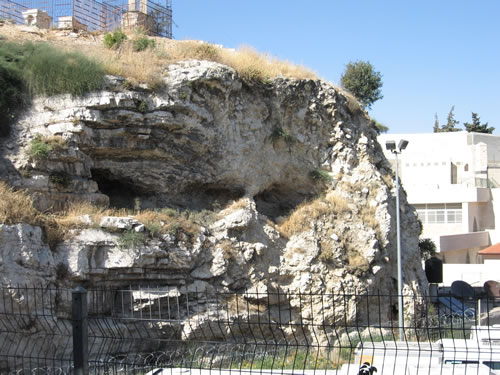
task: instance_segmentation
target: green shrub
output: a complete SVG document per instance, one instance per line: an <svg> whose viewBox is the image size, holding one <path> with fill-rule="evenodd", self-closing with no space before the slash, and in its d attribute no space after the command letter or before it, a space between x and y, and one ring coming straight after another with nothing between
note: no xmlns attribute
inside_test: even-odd
<svg viewBox="0 0 500 375"><path fill-rule="evenodd" d="M147 238L145 234L142 232L136 232L133 230L123 232L119 239L119 244L120 248L135 248L137 247L145 244Z"/></svg>
<svg viewBox="0 0 500 375"><path fill-rule="evenodd" d="M10 128L10 124L15 120L16 116L23 104L24 99L23 96L23 84L20 71L13 64L9 64L0 56L0 87L2 88L0 91L0 137L8 135Z"/></svg>
<svg viewBox="0 0 500 375"><path fill-rule="evenodd" d="M284 129L280 126L275 126L272 130L270 137L272 144L275 145L279 140L283 140L288 146L290 146L297 142L296 138L291 135Z"/></svg>
<svg viewBox="0 0 500 375"><path fill-rule="evenodd" d="M16 116L33 95L53 95L68 93L77 96L102 88L104 84L104 68L97 62L75 52L62 52L47 44L27 42L26 43L0 42L0 137L8 134L10 124L14 121Z"/></svg>
<svg viewBox="0 0 500 375"><path fill-rule="evenodd" d="M91 60L79 53L73 52L67 53L59 51L49 45L43 44L26 44L27 48L27 52L31 52L31 56L27 57L23 63L23 78L28 88L32 94L50 96L65 93L69 93L75 96L81 96L88 92L100 89L104 84L104 70L102 66L95 61Z"/></svg>
<svg viewBox="0 0 500 375"><path fill-rule="evenodd" d="M332 178L328 172L323 170L317 169L310 171L309 176L314 180L320 182L328 182L332 180Z"/></svg>
<svg viewBox="0 0 500 375"><path fill-rule="evenodd" d="M127 38L126 34L124 34L121 30L117 29L117 30L105 34L104 37L104 43L105 47L110 48L118 48Z"/></svg>
<svg viewBox="0 0 500 375"><path fill-rule="evenodd" d="M148 105L146 101L142 100L140 100L136 105L139 112L144 113L148 111Z"/></svg>
<svg viewBox="0 0 500 375"><path fill-rule="evenodd" d="M12 70L17 70L29 95L45 95L50 96L65 93L69 93L75 96L82 95L88 92L102 88L104 84L104 69L100 64L76 52L63 52L45 43L34 43L28 42L23 44L17 43L1 43L0 48L0 65L8 66Z"/></svg>
<svg viewBox="0 0 500 375"><path fill-rule="evenodd" d="M63 187L68 187L71 182L71 176L65 172L54 172L49 175L49 181L55 184L59 185Z"/></svg>
<svg viewBox="0 0 500 375"><path fill-rule="evenodd" d="M153 48L157 45L154 39L150 39L144 36L140 37L140 38L133 40L133 50L137 52L142 51L148 48Z"/></svg>
<svg viewBox="0 0 500 375"><path fill-rule="evenodd" d="M46 142L43 139L40 135L37 135L31 140L30 145L29 154L32 159L37 160L41 160L46 159L52 150L52 147Z"/></svg>

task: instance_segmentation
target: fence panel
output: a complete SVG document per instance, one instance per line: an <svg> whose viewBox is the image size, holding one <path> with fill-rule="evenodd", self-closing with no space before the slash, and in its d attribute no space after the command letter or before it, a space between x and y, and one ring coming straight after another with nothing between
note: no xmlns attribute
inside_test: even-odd
<svg viewBox="0 0 500 375"><path fill-rule="evenodd" d="M447 373L446 350L453 352L455 362L462 361L465 352L470 363L489 362L491 366L500 365L500 357L495 346L500 344L500 333L492 324L496 321L487 314L496 301L483 300L482 317L475 302L444 295L437 300L419 296L404 296L404 314L403 337L399 337L397 311L387 308L398 304L398 296L379 293L351 292L311 294L303 293L249 291L241 293L223 293L208 289L201 292L175 287L149 287L145 286L93 288L82 292L82 304L75 303L75 291L58 288L4 286L0 288L0 373L5 374L133 374L174 373L190 370L203 375L205 371L259 372L347 374L356 373L364 360L378 366L378 374L394 373L395 369L406 368L402 373ZM88 342L88 353L73 358L74 342L80 342L74 335L75 327L86 319L87 334L80 332ZM482 332L473 329L482 321L492 339L479 350ZM79 315L86 308L88 314ZM467 340L471 335L476 341ZM490 355L487 362L483 355Z"/></svg>

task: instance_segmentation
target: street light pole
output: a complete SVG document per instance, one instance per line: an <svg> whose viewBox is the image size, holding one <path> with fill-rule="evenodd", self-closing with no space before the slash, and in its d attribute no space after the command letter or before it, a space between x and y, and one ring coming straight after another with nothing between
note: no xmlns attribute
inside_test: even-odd
<svg viewBox="0 0 500 375"><path fill-rule="evenodd" d="M399 191L398 152L392 151L395 155L396 161L396 211L397 233L397 263L398 271L397 269L398 285L398 310L399 340L402 341L404 333L403 328L403 297L402 274L401 244L400 223L400 204Z"/></svg>
<svg viewBox="0 0 500 375"><path fill-rule="evenodd" d="M396 173L396 217L397 249L397 267L398 289L398 314L399 336L399 340L402 341L404 336L403 321L403 298L402 267L401 244L400 212L400 201L399 192L400 188L399 179L399 166L398 155L408 146L408 141L404 140L401 140L398 145L398 149L396 149L396 145L394 141L386 141L386 149L393 153L395 155L396 167L395 165Z"/></svg>

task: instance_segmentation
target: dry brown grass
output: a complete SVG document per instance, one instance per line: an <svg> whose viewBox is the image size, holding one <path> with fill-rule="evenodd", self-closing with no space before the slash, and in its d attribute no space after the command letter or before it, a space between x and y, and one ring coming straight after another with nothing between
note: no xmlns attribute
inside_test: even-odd
<svg viewBox="0 0 500 375"><path fill-rule="evenodd" d="M350 93L346 91L343 91L344 96L345 96L347 101L347 105L352 115L358 115L364 113L364 109L357 99Z"/></svg>
<svg viewBox="0 0 500 375"><path fill-rule="evenodd" d="M135 52L131 45L127 44L118 50L102 49L92 50L85 53L92 56L103 64L106 71L110 74L125 77L130 83L134 84L145 83L153 87L161 86L162 82L161 78L166 65L166 62L156 50L147 48L145 51Z"/></svg>
<svg viewBox="0 0 500 375"><path fill-rule="evenodd" d="M62 137L60 136L55 135L51 136L45 136L41 137L41 141L45 143L50 146L53 151L62 151L67 149L68 147L66 143L66 140Z"/></svg>
<svg viewBox="0 0 500 375"><path fill-rule="evenodd" d="M91 222L90 226L97 226L104 216L129 216L127 211L123 209L121 210L111 209L94 205L88 202L71 202L64 211L52 215L55 221L62 230L66 232L72 229L88 227L90 225L82 222L82 217L86 215L90 217Z"/></svg>
<svg viewBox="0 0 500 375"><path fill-rule="evenodd" d="M16 190L10 187L4 182L0 182L0 194L3 198L0 201L0 223L10 225L21 223L30 224L36 226L40 226L43 230L48 244L52 249L62 239L63 231L52 216L44 214L37 210L33 205L33 201L27 192L22 190Z"/></svg>
<svg viewBox="0 0 500 375"><path fill-rule="evenodd" d="M223 240L217 244L217 248L219 248L222 250L223 254L225 260L231 260L236 258L237 256L239 251L230 240Z"/></svg>
<svg viewBox="0 0 500 375"><path fill-rule="evenodd" d="M2 198L0 201L0 223L11 225L19 223L26 223L34 225L42 225L45 220L45 216L40 212L34 208L32 200L28 193L21 190L17 191L10 187L4 182L0 182L0 195Z"/></svg>
<svg viewBox="0 0 500 375"><path fill-rule="evenodd" d="M369 270L370 265L367 259L357 252L350 252L347 257L348 261L348 265L347 267L349 270L361 272L365 272Z"/></svg>
<svg viewBox="0 0 500 375"><path fill-rule="evenodd" d="M280 76L289 78L312 79L318 79L317 75L310 70L302 66L296 65L286 61L281 61L271 56L265 54L261 54L251 47L245 46L234 52L229 50L222 50L222 56L220 62L231 67L237 71L243 79L250 81L263 81Z"/></svg>
<svg viewBox="0 0 500 375"><path fill-rule="evenodd" d="M379 241L380 242L382 238L382 233L379 221L376 217L376 207L368 206L366 208L362 210L361 215L361 219L364 224L370 228L371 228L376 231L376 236Z"/></svg>
<svg viewBox="0 0 500 375"><path fill-rule="evenodd" d="M250 47L241 47L236 51L222 48L213 44L197 41L177 41L164 38L155 38L156 47L139 52L133 51L132 42L138 35L129 35L129 39L119 48L115 50L105 48L103 44L103 34L95 33L81 33L77 39L68 37L65 32L58 30L50 30L46 32L34 33L21 32L19 28L13 25L6 25L0 28L0 35L9 40L21 42L26 41L45 41L67 51L77 51L101 61L109 74L122 76L134 84L145 83L155 86L159 84L164 71L167 65L183 60L194 59L213 61L227 65L235 69L243 79L251 81L259 80L260 81L279 76L304 79L318 79L317 75L305 67L285 61L281 61L269 55L260 53Z"/></svg>
<svg viewBox="0 0 500 375"><path fill-rule="evenodd" d="M322 216L329 215L342 215L342 214L350 211L348 203L345 199L336 193L332 192L325 197L302 203L287 218L284 222L280 224L278 228L281 234L287 237L289 237L297 233L303 232L309 228L311 222L316 220Z"/></svg>
<svg viewBox="0 0 500 375"><path fill-rule="evenodd" d="M392 189L394 185L394 177L391 172L386 174L381 175L382 179L389 189Z"/></svg>
<svg viewBox="0 0 500 375"><path fill-rule="evenodd" d="M290 237L295 234L305 231L310 227L310 223L321 216L328 213L328 204L319 199L307 202L304 202L297 207L295 211L290 214L278 227L280 233L286 237Z"/></svg>
<svg viewBox="0 0 500 375"><path fill-rule="evenodd" d="M227 215L240 209L247 208L250 202L248 198L241 198L241 199L234 201L229 202L229 204L217 214L217 218L220 219Z"/></svg>

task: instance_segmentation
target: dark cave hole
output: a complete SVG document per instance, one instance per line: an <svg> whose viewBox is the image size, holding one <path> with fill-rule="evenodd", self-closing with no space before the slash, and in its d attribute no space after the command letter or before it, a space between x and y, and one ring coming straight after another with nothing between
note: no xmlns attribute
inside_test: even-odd
<svg viewBox="0 0 500 375"><path fill-rule="evenodd" d="M222 209L233 201L237 201L244 196L244 190L238 187L231 189L218 185L195 185L187 188L181 193L172 198L170 203L174 206L182 209L211 210L217 211Z"/></svg>
<svg viewBox="0 0 500 375"><path fill-rule="evenodd" d="M274 186L256 195L254 198L258 212L268 217L275 222L277 217L285 217L291 213L297 206L303 202L311 199L317 195L315 191L306 192L297 190L293 190L281 185L279 186Z"/></svg>
<svg viewBox="0 0 500 375"><path fill-rule="evenodd" d="M130 181L122 178L114 177L109 170L93 169L91 171L93 181L94 180L98 184L98 188L101 193L107 195L110 201L110 207L116 208L135 209L139 198L139 202L146 196L137 185Z"/></svg>

